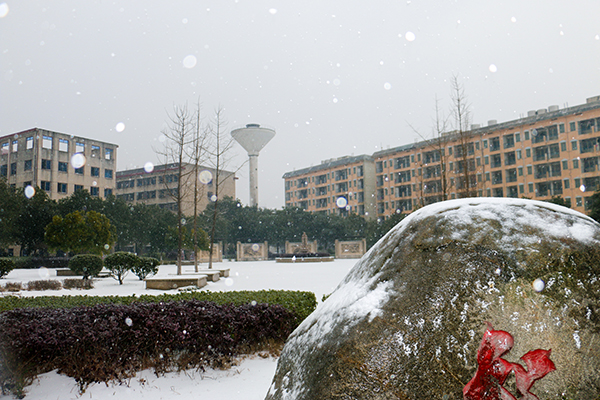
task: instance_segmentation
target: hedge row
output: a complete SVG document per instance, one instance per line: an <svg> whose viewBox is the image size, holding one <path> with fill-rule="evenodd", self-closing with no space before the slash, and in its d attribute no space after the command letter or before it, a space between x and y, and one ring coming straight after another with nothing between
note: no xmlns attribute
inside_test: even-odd
<svg viewBox="0 0 600 400"><path fill-rule="evenodd" d="M158 374L168 371L192 368L218 367L226 365L237 355L270 347L275 343L282 344L298 323L295 314L281 306L254 303L239 306L194 300L163 302L144 302L136 301L131 304L101 304L63 309L41 308L19 308L0 314L0 383L4 392L10 391L18 397L24 397L23 390L36 375L56 369L66 375L75 378L82 392L92 382L121 381L132 376L141 369L152 368Z"/></svg>
<svg viewBox="0 0 600 400"><path fill-rule="evenodd" d="M305 319L316 307L317 303L315 295L311 292L293 291L263 290L261 291L242 291L220 292L198 291L174 294L131 296L54 296L24 297L12 296L0 297L0 313L19 308L39 307L50 308L71 308L81 306L86 306L90 307L99 304L121 304L126 305L136 303L156 303L185 300L209 301L218 304L244 305L249 304L263 304L280 305L289 310L294 314L298 323Z"/></svg>

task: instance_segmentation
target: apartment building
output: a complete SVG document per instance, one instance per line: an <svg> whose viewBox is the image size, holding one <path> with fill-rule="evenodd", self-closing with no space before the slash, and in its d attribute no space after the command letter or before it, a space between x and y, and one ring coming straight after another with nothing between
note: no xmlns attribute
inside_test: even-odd
<svg viewBox="0 0 600 400"><path fill-rule="evenodd" d="M6 179L9 184L16 187L38 187L43 190L54 200L59 200L70 195L75 191L85 189L89 191L93 196L106 197L112 194L115 188L115 177L117 161L117 145L77 136L36 128L0 137L0 178Z"/></svg>
<svg viewBox="0 0 600 400"><path fill-rule="evenodd" d="M214 201L215 196L235 198L235 173L230 171L219 171L219 191L217 195L214 180L216 173L215 169L202 166L198 168L198 177L194 172L195 165L185 163L182 167L182 178L181 185L178 181L179 173L178 163L173 163L128 170L118 171L116 175L116 197L122 199L131 204L142 203L159 206L177 212L177 204L175 198L178 190L181 190L183 194L182 211L184 215L193 215L194 205L194 179L198 180L198 211L202 212L210 201Z"/></svg>
<svg viewBox="0 0 600 400"><path fill-rule="evenodd" d="M373 158L367 154L358 156L348 156L322 161L320 165L285 173L282 177L285 181L285 205L298 207L311 212L320 212L330 214L348 215L348 213L353 213L370 218L375 218L375 170Z"/></svg>
<svg viewBox="0 0 600 400"><path fill-rule="evenodd" d="M526 116L516 120L500 123L492 120L484 127L474 125L466 132L448 132L435 138L376 152L371 156L375 169L373 177L374 183L375 213L378 218L385 218L395 213L410 212L425 205L444 200L470 196L489 197L524 197L540 200L546 200L560 196L574 209L585 213L589 205L589 198L600 185L599 157L600 153L600 96L588 98L585 104L562 108L556 106L528 112ZM310 182L321 172L304 169L302 174L294 183L289 174L284 175L286 190L286 205L298 205L309 211L316 211L310 205L313 199L310 191L306 191L307 198L300 201L297 192L298 179Z"/></svg>

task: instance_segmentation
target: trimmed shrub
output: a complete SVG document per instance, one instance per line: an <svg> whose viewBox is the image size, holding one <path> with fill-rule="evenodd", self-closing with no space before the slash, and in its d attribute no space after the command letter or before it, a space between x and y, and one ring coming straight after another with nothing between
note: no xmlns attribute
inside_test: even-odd
<svg viewBox="0 0 600 400"><path fill-rule="evenodd" d="M91 289L94 287L93 282L94 281L89 279L83 280L79 279L75 279L69 278L71 279L64 279L63 284L63 288L66 289Z"/></svg>
<svg viewBox="0 0 600 400"><path fill-rule="evenodd" d="M106 268L110 270L112 277L118 280L119 284L123 284L123 280L127 273L131 270L137 265L139 261L139 257L133 253L125 252L117 252L107 256L104 261Z"/></svg>
<svg viewBox="0 0 600 400"><path fill-rule="evenodd" d="M174 294L131 296L54 296L20 297L12 296L0 297L0 313L19 308L71 308L79 306L94 306L100 304L119 304L128 305L136 302L147 303L154 303L187 300L209 301L218 304L244 305L249 304L263 304L280 305L294 313L298 324L314 311L317 305L316 296L311 292L274 290L263 290L261 291L241 291L221 292L197 291Z"/></svg>
<svg viewBox="0 0 600 400"><path fill-rule="evenodd" d="M153 368L157 374L190 368L221 367L228 365L237 355L272 348L274 343L281 345L296 326L294 314L280 306L263 304L235 306L193 300L153 303L136 303L129 305L101 305L68 309L23 308L0 314L0 374L0 384L18 395L23 393L23 388L38 374L56 369L60 372L76 379L82 392L91 382L123 381L142 369Z"/></svg>
<svg viewBox="0 0 600 400"><path fill-rule="evenodd" d="M132 268L132 272L141 280L144 280L147 276L151 275L155 275L158 271L160 263L158 259L150 257L139 257L138 263Z"/></svg>
<svg viewBox="0 0 600 400"><path fill-rule="evenodd" d="M34 281L27 282L27 290L32 291L55 290L61 290L62 286L61 282L57 280L38 280Z"/></svg>
<svg viewBox="0 0 600 400"><path fill-rule="evenodd" d="M0 278L2 278L12 271L14 268L15 270L15 264L13 260L9 258L0 258Z"/></svg>
<svg viewBox="0 0 600 400"><path fill-rule="evenodd" d="M75 274L82 275L84 280L97 275L102 270L103 264L101 256L91 254L75 255L69 262L69 267Z"/></svg>
<svg viewBox="0 0 600 400"><path fill-rule="evenodd" d="M23 289L22 284L21 282L7 282L4 287L1 288L1 291L10 292L18 292L22 290Z"/></svg>

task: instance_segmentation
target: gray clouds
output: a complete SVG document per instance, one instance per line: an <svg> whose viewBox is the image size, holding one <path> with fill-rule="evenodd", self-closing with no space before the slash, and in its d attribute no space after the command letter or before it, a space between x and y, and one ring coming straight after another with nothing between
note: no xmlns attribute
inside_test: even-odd
<svg viewBox="0 0 600 400"><path fill-rule="evenodd" d="M397 146L418 140L409 123L426 135L430 133L436 95L448 110L451 76L457 73L471 105L474 123L512 120L532 109L585 103L585 98L600 94L600 30L597 23L600 7L598 0L565 1L481 1L473 0L351 1L303 2L251 0L205 1L57 1L6 0L10 12L0 20L0 136L34 127L81 135L119 144L119 169L143 166L146 161L158 162L151 148L159 146L158 136L173 105L201 100L207 118L218 105L224 106L229 130L253 122L275 128L278 134L262 151L259 160L260 206L279 208L284 204L282 173L320 163L324 159L352 154L370 154L386 146ZM238 196L248 203L247 165L239 171ZM247 157L243 149L236 145L235 165L241 165ZM114 128L119 121L126 125L121 133ZM407 41L407 32L413 32L415 40Z"/></svg>

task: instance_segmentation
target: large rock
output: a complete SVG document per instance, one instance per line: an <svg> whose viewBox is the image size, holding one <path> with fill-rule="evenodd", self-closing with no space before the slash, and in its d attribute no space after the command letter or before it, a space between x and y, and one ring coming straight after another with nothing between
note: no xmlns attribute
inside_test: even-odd
<svg viewBox="0 0 600 400"><path fill-rule="evenodd" d="M542 399L598 399L600 395L600 225L582 214L554 204L529 200L474 198L437 203L412 213L369 250L327 300L297 328L287 341L266 399L462 399L462 390L477 370L477 352L488 320L496 329L509 332L514 338L514 347L504 358L511 362L519 362L519 357L534 349L552 349L551 357L557 369L535 384L531 390ZM542 279L546 286L539 293L531 285L537 279ZM504 386L513 393L515 380L511 375Z"/></svg>

